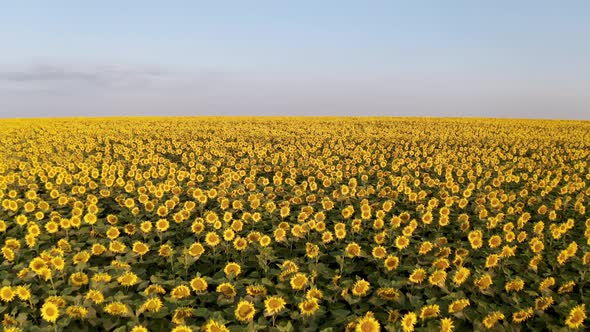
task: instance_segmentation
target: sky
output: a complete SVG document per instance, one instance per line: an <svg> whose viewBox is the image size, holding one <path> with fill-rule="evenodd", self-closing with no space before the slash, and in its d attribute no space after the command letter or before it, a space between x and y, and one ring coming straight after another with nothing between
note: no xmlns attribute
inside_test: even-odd
<svg viewBox="0 0 590 332"><path fill-rule="evenodd" d="M0 0L0 117L46 117L144 115L206 115L449 116L572 119L590 120L590 0L437 1L330 1L148 1L4 1Z"/></svg>

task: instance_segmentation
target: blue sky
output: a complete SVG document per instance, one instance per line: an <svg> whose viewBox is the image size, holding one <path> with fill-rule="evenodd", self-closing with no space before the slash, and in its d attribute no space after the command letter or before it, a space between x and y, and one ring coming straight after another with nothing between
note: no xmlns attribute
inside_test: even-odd
<svg viewBox="0 0 590 332"><path fill-rule="evenodd" d="M0 116L194 115L310 115L473 116L590 119L590 1L226 1L106 1L34 1L4 2L0 11Z"/></svg>

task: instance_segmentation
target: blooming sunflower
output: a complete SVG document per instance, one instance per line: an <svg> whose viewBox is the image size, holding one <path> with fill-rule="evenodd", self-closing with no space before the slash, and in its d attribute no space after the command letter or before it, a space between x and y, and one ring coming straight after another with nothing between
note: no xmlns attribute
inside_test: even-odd
<svg viewBox="0 0 590 332"><path fill-rule="evenodd" d="M149 250L149 246L143 242L137 241L133 243L133 247L132 248L133 252L141 256L145 255Z"/></svg>
<svg viewBox="0 0 590 332"><path fill-rule="evenodd" d="M229 283L223 283L219 285L218 285L216 289L216 292L220 293L227 298L231 298L236 296L236 291L233 285Z"/></svg>
<svg viewBox="0 0 590 332"><path fill-rule="evenodd" d="M303 273L296 273L290 280L290 284L293 289L298 290L302 290L307 285L308 281L308 277Z"/></svg>
<svg viewBox="0 0 590 332"><path fill-rule="evenodd" d="M134 326L131 330L131 332L149 332L147 328L143 326L139 325L138 326Z"/></svg>
<svg viewBox="0 0 590 332"><path fill-rule="evenodd" d="M223 270L226 277L230 277L230 276L234 277L238 276L241 272L241 268L240 265L234 262L231 262L227 263Z"/></svg>
<svg viewBox="0 0 590 332"><path fill-rule="evenodd" d="M265 309L266 313L270 314L271 315L275 315L277 314L284 309L286 302L281 296L270 296L265 299L264 304Z"/></svg>
<svg viewBox="0 0 590 332"><path fill-rule="evenodd" d="M220 243L221 239L219 235L215 232L208 232L205 237L205 241L207 245L211 247L215 247Z"/></svg>
<svg viewBox="0 0 590 332"><path fill-rule="evenodd" d="M134 273L130 271L127 271L117 278L118 283L123 286L128 287L132 286L136 284L140 281L139 277Z"/></svg>
<svg viewBox="0 0 590 332"><path fill-rule="evenodd" d="M399 265L400 260L399 259L397 256L393 255L388 255L386 259L384 261L384 265L387 271L392 271L396 269Z"/></svg>
<svg viewBox="0 0 590 332"><path fill-rule="evenodd" d="M203 328L205 332L230 332L230 330L222 323L211 319L205 324Z"/></svg>
<svg viewBox="0 0 590 332"><path fill-rule="evenodd" d="M108 304L104 307L104 311L114 316L124 316L128 314L129 313L129 309L128 308L124 303L116 301L117 302L112 302Z"/></svg>
<svg viewBox="0 0 590 332"><path fill-rule="evenodd" d="M452 332L454 329L453 320L450 318L444 318L442 319L441 320L441 327L440 331L443 332Z"/></svg>
<svg viewBox="0 0 590 332"><path fill-rule="evenodd" d="M455 313L461 312L464 308L470 305L470 303L469 299L459 299L450 303L448 308L448 312L452 314Z"/></svg>
<svg viewBox="0 0 590 332"><path fill-rule="evenodd" d="M426 272L424 269L420 268L416 268L409 277L409 280L410 282L419 284L423 282L426 277Z"/></svg>
<svg viewBox="0 0 590 332"><path fill-rule="evenodd" d="M10 302L15 298L16 294L12 288L13 287L7 286L2 286L4 287L0 288L0 299L4 302Z"/></svg>
<svg viewBox="0 0 590 332"><path fill-rule="evenodd" d="M414 327L417 321L417 315L413 312L409 312L403 316L401 320L402 330L405 332L410 332L414 331Z"/></svg>
<svg viewBox="0 0 590 332"><path fill-rule="evenodd" d="M246 301L247 300L243 300L238 303L238 304L234 312L236 319L237 319L241 322L247 322L252 321L256 312L255 308L252 302Z"/></svg>
<svg viewBox="0 0 590 332"><path fill-rule="evenodd" d="M355 329L355 332L379 332L381 328L379 322L376 320L371 312L368 312L368 313L357 321Z"/></svg>
<svg viewBox="0 0 590 332"><path fill-rule="evenodd" d="M516 311L518 312L513 313L512 318L513 323L521 323L529 319L533 316L533 308L531 307L524 310Z"/></svg>
<svg viewBox="0 0 590 332"><path fill-rule="evenodd" d="M41 317L46 321L51 323L55 323L59 317L60 316L59 311L59 309L57 305L51 302L46 301L41 308Z"/></svg>
<svg viewBox="0 0 590 332"><path fill-rule="evenodd" d="M443 287L444 287L447 275L447 273L443 270L436 270L429 278L429 283L434 286Z"/></svg>
<svg viewBox="0 0 590 332"><path fill-rule="evenodd" d="M319 304L317 299L313 298L311 299L305 300L299 303L298 307L299 307L300 311L303 316L310 316L314 314L319 308Z"/></svg>
<svg viewBox="0 0 590 332"><path fill-rule="evenodd" d="M149 298L140 306L140 311L155 312L156 312L160 311L163 306L163 302L157 297L151 297L153 298Z"/></svg>
<svg viewBox="0 0 590 332"><path fill-rule="evenodd" d="M170 331L173 332L193 332L193 329L189 326L183 325L179 325L175 327Z"/></svg>
<svg viewBox="0 0 590 332"><path fill-rule="evenodd" d="M397 236L395 240L395 246L400 250L407 248L410 242L410 240L405 236Z"/></svg>
<svg viewBox="0 0 590 332"><path fill-rule="evenodd" d="M203 278L199 276L197 276L190 281L190 285L193 290L197 293L203 293L207 291L208 285L207 281Z"/></svg>
<svg viewBox="0 0 590 332"><path fill-rule="evenodd" d="M504 314L498 311L496 311L491 313L486 316L485 317L482 322L484 326L488 329L490 329L494 327L498 321L502 320L505 318Z"/></svg>
<svg viewBox="0 0 590 332"><path fill-rule="evenodd" d="M547 296L545 297L540 297L536 299L535 300L535 309L538 310L544 311L548 309L554 302L554 300L551 296Z"/></svg>
<svg viewBox="0 0 590 332"><path fill-rule="evenodd" d="M370 283L367 281L363 279L356 281L352 288L352 291L353 295L361 297L366 295L368 292L370 288Z"/></svg>
<svg viewBox="0 0 590 332"><path fill-rule="evenodd" d="M420 318L423 320L430 318L434 318L437 317L440 313L440 309L438 305L436 304L431 304L433 305L428 305L421 307Z"/></svg>
<svg viewBox="0 0 590 332"><path fill-rule="evenodd" d="M585 304L581 304L571 309L565 322L568 328L576 329L583 325L585 318L586 320Z"/></svg>
<svg viewBox="0 0 590 332"><path fill-rule="evenodd" d="M190 296L190 288L184 285L178 285L171 291L170 295L176 300L185 298L189 296Z"/></svg>

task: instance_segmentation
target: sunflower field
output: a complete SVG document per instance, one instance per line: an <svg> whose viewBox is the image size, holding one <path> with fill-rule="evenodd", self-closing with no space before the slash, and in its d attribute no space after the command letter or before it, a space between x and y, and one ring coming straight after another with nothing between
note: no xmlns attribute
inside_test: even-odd
<svg viewBox="0 0 590 332"><path fill-rule="evenodd" d="M589 329L590 275L590 122L576 121L411 118L144 118L13 119L0 121L0 317L3 331L363 331L561 331Z"/></svg>

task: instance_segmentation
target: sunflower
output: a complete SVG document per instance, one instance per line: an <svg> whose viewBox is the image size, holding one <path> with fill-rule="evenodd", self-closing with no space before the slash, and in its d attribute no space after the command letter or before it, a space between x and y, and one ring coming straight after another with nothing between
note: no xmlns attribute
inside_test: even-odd
<svg viewBox="0 0 590 332"><path fill-rule="evenodd" d="M55 323L59 317L60 315L58 306L51 302L46 301L41 308L41 317L46 321L51 323Z"/></svg>
<svg viewBox="0 0 590 332"><path fill-rule="evenodd" d="M499 261L499 256L495 254L490 254L486 259L485 263L485 267L487 268L491 268L496 267Z"/></svg>
<svg viewBox="0 0 590 332"><path fill-rule="evenodd" d="M219 285L218 285L216 289L216 292L220 293L227 298L232 298L236 296L236 291L233 285L229 283L223 283Z"/></svg>
<svg viewBox="0 0 590 332"><path fill-rule="evenodd" d="M420 318L423 320L430 318L434 318L437 317L440 313L440 309L438 305L436 304L431 304L433 305L428 305L421 307Z"/></svg>
<svg viewBox="0 0 590 332"><path fill-rule="evenodd" d="M381 328L379 322L376 320L371 312L368 312L365 316L359 319L356 324L355 331L356 332L379 332Z"/></svg>
<svg viewBox="0 0 590 332"><path fill-rule="evenodd" d="M424 255L431 251L433 248L433 244L429 241L425 241L420 245L419 252L417 252L421 255Z"/></svg>
<svg viewBox="0 0 590 332"><path fill-rule="evenodd" d="M322 242L325 244L327 244L333 241L333 233L329 231L326 231L322 233Z"/></svg>
<svg viewBox="0 0 590 332"><path fill-rule="evenodd" d="M559 287L557 292L558 294L569 293L573 291L573 289L576 285L577 284L573 281L568 281Z"/></svg>
<svg viewBox="0 0 590 332"><path fill-rule="evenodd" d="M469 277L471 273L470 270L464 267L460 267L455 273L453 277L453 282L458 286L465 282Z"/></svg>
<svg viewBox="0 0 590 332"><path fill-rule="evenodd" d="M447 278L447 273L443 270L436 270L429 278L429 282L431 285L441 287L441 288L445 286L446 276Z"/></svg>
<svg viewBox="0 0 590 332"><path fill-rule="evenodd" d="M30 299L31 295L31 293L28 285L20 285L15 288L16 295L23 301L26 301ZM0 291L0 299L3 299L2 292L1 288Z"/></svg>
<svg viewBox="0 0 590 332"><path fill-rule="evenodd" d="M139 325L137 325L132 328L130 332L149 332L147 328L143 326Z"/></svg>
<svg viewBox="0 0 590 332"><path fill-rule="evenodd" d="M248 245L248 242L246 238L241 237L237 236L239 237L236 237L233 243L234 248L239 251L242 251L246 249Z"/></svg>
<svg viewBox="0 0 590 332"><path fill-rule="evenodd" d="M104 311L108 313L109 314L116 316L124 316L128 314L129 313L129 309L128 308L124 303L120 302L116 301L118 302L112 302L108 304L104 307Z"/></svg>
<svg viewBox="0 0 590 332"><path fill-rule="evenodd" d="M148 245L144 243L139 241L135 241L132 248L133 252L141 256L145 255L146 253L150 250Z"/></svg>
<svg viewBox="0 0 590 332"><path fill-rule="evenodd" d="M142 292L147 295L160 294L164 294L166 293L165 289L161 286L157 284L153 284L146 287L146 289Z"/></svg>
<svg viewBox="0 0 590 332"><path fill-rule="evenodd" d="M495 311L485 316L482 322L484 326L488 329L490 329L494 327L498 321L502 320L505 318L504 314L498 311Z"/></svg>
<svg viewBox="0 0 590 332"><path fill-rule="evenodd" d="M521 323L527 320L533 316L533 308L531 307L525 310L521 310L514 313L513 312L512 319L513 323Z"/></svg>
<svg viewBox="0 0 590 332"><path fill-rule="evenodd" d="M82 306L74 305L66 308L66 314L70 317L76 319L84 319L87 315L89 310Z"/></svg>
<svg viewBox="0 0 590 332"><path fill-rule="evenodd" d="M540 297L536 299L535 300L535 309L538 310L544 311L548 309L554 302L554 300L551 296L547 296L545 297Z"/></svg>
<svg viewBox="0 0 590 332"><path fill-rule="evenodd" d="M140 224L140 229L143 233L148 234L152 230L153 226L151 222L149 221L145 221Z"/></svg>
<svg viewBox="0 0 590 332"><path fill-rule="evenodd" d="M14 261L15 257L15 253L14 252L11 248L5 247L1 248L2 254L7 261Z"/></svg>
<svg viewBox="0 0 590 332"><path fill-rule="evenodd" d="M409 280L410 282L419 284L423 282L426 277L426 272L424 269L420 268L416 268L409 277Z"/></svg>
<svg viewBox="0 0 590 332"><path fill-rule="evenodd" d="M452 314L455 313L461 312L464 308L470 305L470 303L469 299L459 299L450 303L448 308L448 312Z"/></svg>
<svg viewBox="0 0 590 332"><path fill-rule="evenodd" d="M241 322L247 322L252 321L256 312L253 303L245 300L241 300L238 304L234 312L236 319L237 319Z"/></svg>
<svg viewBox="0 0 590 332"><path fill-rule="evenodd" d="M235 237L235 232L231 229L225 229L223 232L223 239L228 242L233 240Z"/></svg>
<svg viewBox="0 0 590 332"><path fill-rule="evenodd" d="M118 238L120 234L120 232L118 228L114 226L112 226L107 230L106 235L110 240L114 240Z"/></svg>
<svg viewBox="0 0 590 332"><path fill-rule="evenodd" d="M540 290L538 291L545 291L549 290L550 287L554 286L556 282L554 277L548 277L541 282L538 289Z"/></svg>
<svg viewBox="0 0 590 332"><path fill-rule="evenodd" d="M102 272L104 273L99 273L95 274L92 278L92 281L98 283L102 283L100 282L106 283L110 282L112 280L112 276L110 274L106 273Z"/></svg>
<svg viewBox="0 0 590 332"><path fill-rule="evenodd" d="M378 246L372 249L372 256L377 259L383 259L387 253L386 248L382 246Z"/></svg>
<svg viewBox="0 0 590 332"><path fill-rule="evenodd" d="M81 272L79 272L72 274L70 277L70 282L75 286L79 287L85 285L89 283L89 279L87 275L85 273Z"/></svg>
<svg viewBox="0 0 590 332"><path fill-rule="evenodd" d="M308 277L303 273L296 273L290 280L290 284L293 289L296 290L302 290L307 285L308 281Z"/></svg>
<svg viewBox="0 0 590 332"><path fill-rule="evenodd" d="M279 228L272 233L276 242L282 242L286 240L286 236L287 234L285 229ZM234 244L235 246L235 241Z"/></svg>
<svg viewBox="0 0 590 332"><path fill-rule="evenodd" d="M173 249L171 245L167 244L164 244L160 246L158 253L159 256L164 257L168 257L172 256L174 250Z"/></svg>
<svg viewBox="0 0 590 332"><path fill-rule="evenodd" d="M402 250L409 246L410 241L406 236L397 236L395 240L395 246L400 250Z"/></svg>
<svg viewBox="0 0 590 332"><path fill-rule="evenodd" d="M259 243L261 247L266 247L270 244L272 240L271 240L270 236L266 235L264 235L260 238Z"/></svg>
<svg viewBox="0 0 590 332"><path fill-rule="evenodd" d="M149 298L141 305L140 310L141 311L156 312L160 311L163 306L163 304L159 297L153 297Z"/></svg>
<svg viewBox="0 0 590 332"><path fill-rule="evenodd" d="M197 293L203 293L207 291L208 285L208 284L205 279L199 276L197 276L190 281L190 285L193 290Z"/></svg>
<svg viewBox="0 0 590 332"><path fill-rule="evenodd" d="M188 254L193 257L198 258L205 252L205 250L202 244L198 242L196 242L192 244L191 245L188 249Z"/></svg>
<svg viewBox="0 0 590 332"><path fill-rule="evenodd" d="M156 230L159 232L164 232L168 230L169 226L169 221L166 219L159 219L156 223Z"/></svg>
<svg viewBox="0 0 590 332"><path fill-rule="evenodd" d="M92 255L97 256L102 255L107 249L104 245L97 243L96 243L92 245L91 250Z"/></svg>
<svg viewBox="0 0 590 332"><path fill-rule="evenodd" d="M47 268L47 264L42 258L38 257L35 257L29 264L29 268L35 272L35 273L40 274L39 272L44 268Z"/></svg>
<svg viewBox="0 0 590 332"><path fill-rule="evenodd" d="M393 255L388 255L386 259L384 261L384 265L387 271L392 271L396 269L399 265L400 260L399 259L397 256Z"/></svg>
<svg viewBox="0 0 590 332"><path fill-rule="evenodd" d="M275 315L277 314L284 309L286 302L281 296L270 296L265 299L264 303L265 311L270 315Z"/></svg>
<svg viewBox="0 0 590 332"><path fill-rule="evenodd" d="M74 264L87 263L90 258L90 254L86 251L82 251L74 255L73 259L72 259Z"/></svg>
<svg viewBox="0 0 590 332"><path fill-rule="evenodd" d="M123 286L128 287L132 286L136 284L140 281L139 277L134 273L129 271L127 271L117 278L118 283Z"/></svg>
<svg viewBox="0 0 590 332"><path fill-rule="evenodd" d="M362 278L354 283L352 290L353 295L361 297L366 295L368 292L370 288L370 283Z"/></svg>
<svg viewBox="0 0 590 332"><path fill-rule="evenodd" d="M387 300L395 300L400 297L399 296L399 291L393 288L379 288L377 291L377 296L381 298Z"/></svg>
<svg viewBox="0 0 590 332"><path fill-rule="evenodd" d="M478 287L481 291L484 291L488 289L493 283L493 281L490 275L488 274L484 274L479 278L474 281L474 285Z"/></svg>
<svg viewBox="0 0 590 332"><path fill-rule="evenodd" d="M441 327L440 331L443 332L452 332L454 329L453 320L450 318L444 318L442 319L441 320Z"/></svg>
<svg viewBox="0 0 590 332"><path fill-rule="evenodd" d="M203 328L205 332L230 332L230 331L223 323L210 319L204 326Z"/></svg>
<svg viewBox="0 0 590 332"><path fill-rule="evenodd" d="M178 285L171 291L170 295L176 300L185 298L190 296L190 290L187 286L183 285Z"/></svg>
<svg viewBox="0 0 590 332"><path fill-rule="evenodd" d="M571 309L565 322L568 327L574 329L576 329L583 325L585 318L586 320L585 304L581 304Z"/></svg>
<svg viewBox="0 0 590 332"><path fill-rule="evenodd" d="M127 248L125 244L119 241L115 240L115 241L110 242L109 246L109 250L114 253L124 253L126 249Z"/></svg>
<svg viewBox="0 0 590 332"><path fill-rule="evenodd" d="M309 258L313 258L311 259L318 257L318 256L320 252L319 246L313 243L308 243L310 242L306 243L306 256Z"/></svg>
<svg viewBox="0 0 590 332"><path fill-rule="evenodd" d="M405 332L410 332L414 331L414 327L417 321L417 315L413 312L409 312L403 316L401 321L402 329Z"/></svg>
<svg viewBox="0 0 590 332"><path fill-rule="evenodd" d="M241 273L241 269L240 265L234 262L228 262L224 268L224 275L225 273L226 277L231 277L229 276L235 277Z"/></svg>
<svg viewBox="0 0 590 332"><path fill-rule="evenodd" d="M100 304L100 303L104 302L104 297L102 293L98 290L90 289L92 290L89 290L85 298L92 301L96 304Z"/></svg>
<svg viewBox="0 0 590 332"><path fill-rule="evenodd" d="M10 302L15 298L16 294L12 288L13 287L7 286L2 286L4 287L0 288L0 299L4 302Z"/></svg>
<svg viewBox="0 0 590 332"><path fill-rule="evenodd" d="M314 314L319 308L319 304L317 299L313 298L314 299L310 299L300 302L298 306L302 315L305 316L310 316Z"/></svg>
<svg viewBox="0 0 590 332"><path fill-rule="evenodd" d="M521 291L524 287L524 282L522 279L518 278L517 278L513 280L512 280L507 283L506 282L505 288L506 292L517 291L515 292Z"/></svg>
<svg viewBox="0 0 590 332"><path fill-rule="evenodd" d="M265 286L258 284L254 284L252 285L248 285L246 288L246 293L250 296L255 297L259 297L266 296L267 294L267 290Z"/></svg>
<svg viewBox="0 0 590 332"><path fill-rule="evenodd" d="M206 227L204 223L200 220L196 220L192 223L191 227L191 231L196 234L200 234L204 231Z"/></svg>
<svg viewBox="0 0 590 332"><path fill-rule="evenodd" d="M173 332L193 332L193 329L191 327L184 325L179 325L175 327L170 331Z"/></svg>

